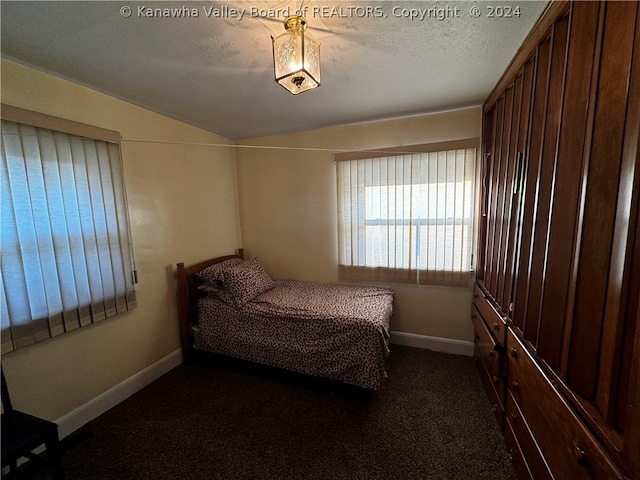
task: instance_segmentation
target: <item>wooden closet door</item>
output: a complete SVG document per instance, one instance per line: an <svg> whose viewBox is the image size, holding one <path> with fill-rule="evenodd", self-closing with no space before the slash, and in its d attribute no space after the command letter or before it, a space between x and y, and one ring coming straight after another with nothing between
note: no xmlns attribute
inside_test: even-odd
<svg viewBox="0 0 640 480"><path fill-rule="evenodd" d="M552 204L551 200L553 191L556 157L562 109L562 96L564 83L569 20L568 12L554 24L549 43L549 62L543 123L544 127L540 144L539 173L537 179L537 193L535 199L535 212L533 220L532 254L530 260L530 272L527 308L525 321L527 325L536 325L536 330L530 332L528 339L539 351L540 347L541 302L548 264L546 261L549 224L551 215Z"/></svg>
<svg viewBox="0 0 640 480"><path fill-rule="evenodd" d="M484 213L486 226L486 238L483 283L485 288L489 293L495 274L494 240L496 233L496 218L495 214L497 207L497 201L499 190L499 179L502 131L503 129L504 105L504 95L496 101L495 105L492 109L492 116L493 134L489 154L486 158L487 191L486 210Z"/></svg>
<svg viewBox="0 0 640 480"><path fill-rule="evenodd" d="M491 137L491 147L487 153L482 174L487 177L487 183L490 187L483 207L487 236L484 244L485 262L485 271L478 277L484 280L485 288L492 298L496 307L506 317L511 303L517 246L519 240L518 219L521 205L520 197L524 172L524 153L526 149L533 78L534 60L528 62L493 108L485 116L485 123L493 118L497 109L495 130L496 134Z"/></svg>
<svg viewBox="0 0 640 480"><path fill-rule="evenodd" d="M514 229L517 220L513 214L514 202L513 194L517 168L520 157L517 151L519 129L521 117L523 85L523 76L521 72L515 79L512 88L511 115L509 136L506 140L505 151L506 155L504 160L505 168L504 177L501 182L502 188L502 209L499 213L501 218L500 239L498 254L497 281L494 291L494 297L497 304L501 306L502 313L506 315L509 313L512 266L512 262L514 251L513 247L515 234Z"/></svg>
<svg viewBox="0 0 640 480"><path fill-rule="evenodd" d="M638 176L638 133L640 94L640 49L639 4L635 2L607 2L602 5L600 66L593 90L593 124L583 175L586 180L581 208L582 213L577 266L574 283L575 291L570 329L566 334L563 371L565 383L578 397L594 425L609 442L612 449L624 449L631 404L632 360L640 354L634 342L637 325L637 309L640 287L637 238L638 198L640 194Z"/></svg>
<svg viewBox="0 0 640 480"><path fill-rule="evenodd" d="M500 142L496 145L498 153L497 162L494 166L495 184L495 197L489 215L494 218L494 228L491 255L491 280L487 287L490 294L495 300L499 302L498 286L504 279L503 263L504 247L503 240L505 233L505 203L508 199L506 195L508 178L510 174L511 161L509 151L511 138L514 98L514 88L512 84L506 91L502 103L503 109Z"/></svg>
<svg viewBox="0 0 640 480"><path fill-rule="evenodd" d="M514 302L514 310L512 316L513 324L534 349L537 347L537 339L539 319L537 315L527 316L527 306L529 302L529 293L532 264L532 257L535 229L534 220L537 209L538 189L540 177L542 142L546 118L551 44L551 40L548 36L537 48L534 56L529 63L533 63L533 87L528 145L526 149L524 190L521 202L521 236L517 269Z"/></svg>
<svg viewBox="0 0 640 480"><path fill-rule="evenodd" d="M522 219L524 212L524 198L529 158L527 149L529 132L535 65L535 56L526 61L520 76L516 79L517 91L521 91L517 134L514 138L514 172L512 186L509 233L505 263L505 278L503 290L503 304L508 305L509 316L513 321L513 311L515 291L516 290L515 279L522 243L522 232L523 228ZM525 237L525 244L530 244L530 231Z"/></svg>
<svg viewBox="0 0 640 480"><path fill-rule="evenodd" d="M480 197L478 229L478 256L476 264L476 281L483 282L485 278L485 269L487 238L487 215L490 186L490 165L492 154L491 154L494 142L494 117L495 107L483 113L483 124L482 143L483 149L480 166Z"/></svg>
<svg viewBox="0 0 640 480"><path fill-rule="evenodd" d="M566 380L573 389L588 399L596 400L598 366L604 325L605 307L613 249L613 235L615 224L622 162L623 136L626 114L637 6L637 2L608 2L606 6L600 73L595 102L595 114L588 165L584 170L587 177L583 207L582 228L579 250L575 297ZM623 252L627 249L624 243Z"/></svg>
<svg viewBox="0 0 640 480"><path fill-rule="evenodd" d="M548 238L548 244L541 314L541 323L538 355L556 370L560 370L565 329L569 305L571 276L575 265L575 233L578 226L580 201L583 185L584 150L590 136L588 125L592 79L591 71L598 71L595 62L596 35L598 24L599 3L584 2L574 5L571 18L571 35L569 41L560 132L556 158L552 206Z"/></svg>

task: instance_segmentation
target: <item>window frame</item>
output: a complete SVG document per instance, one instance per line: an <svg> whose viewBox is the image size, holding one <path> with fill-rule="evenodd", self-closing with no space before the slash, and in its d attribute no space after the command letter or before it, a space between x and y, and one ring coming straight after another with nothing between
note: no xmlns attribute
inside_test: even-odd
<svg viewBox="0 0 640 480"><path fill-rule="evenodd" d="M475 250L477 241L476 229L478 212L477 191L480 139L472 138L406 146L337 153L333 156L335 163L358 160L380 159L386 157L399 157L403 155L424 154L449 151L474 149L473 164L471 168L473 172L469 208L469 218L465 215L459 225L469 229L469 270L452 270L422 269L418 266L407 268L386 266L382 267L354 264L354 261L342 261L344 242L341 231L343 227L341 216L340 192L336 192L338 208L338 241L339 279L349 281L371 281L414 284L420 284L468 287L473 276ZM389 225L403 223L407 225L415 225L418 220L424 225L437 219L402 218L396 217L382 223ZM369 221L362 216L362 226L367 226ZM358 192L358 198L365 196L365 192ZM352 222L348 228L352 229L357 226ZM337 189L342 188L337 177ZM339 177L337 164L336 175ZM345 247L349 250L353 247ZM354 188L353 183L350 188Z"/></svg>
<svg viewBox="0 0 640 480"><path fill-rule="evenodd" d="M25 125L95 141L110 144L117 150L121 184L117 187L123 203L119 210L122 220L127 226L126 237L120 234L121 242L128 242L128 251L121 256L124 266L130 266L130 273L124 273L131 276L127 281L131 292L127 294L127 306L124 311L130 311L137 306L135 291L137 282L137 276L132 238L132 233L125 181L121 143L122 138L119 132L60 118L40 113L5 104L0 104L0 118L4 121ZM94 323L104 318L111 318L120 314L120 307L116 307L118 311L108 312L104 315L93 316L89 321L72 322L71 324L61 323L60 317L70 310L49 317L49 319L33 318L23 324L13 325L7 318L8 327L5 332L5 324L3 320L2 339L2 354L10 352L59 335ZM87 308L77 304L78 312ZM49 334L43 333L48 328ZM2 302L6 300L3 293Z"/></svg>

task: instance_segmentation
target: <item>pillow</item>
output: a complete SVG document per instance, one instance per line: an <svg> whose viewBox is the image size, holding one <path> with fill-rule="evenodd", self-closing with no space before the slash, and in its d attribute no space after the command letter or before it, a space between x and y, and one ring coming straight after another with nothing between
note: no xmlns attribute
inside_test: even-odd
<svg viewBox="0 0 640 480"><path fill-rule="evenodd" d="M223 273L224 292L230 295L233 301L236 306L242 306L260 294L274 287L275 283L264 269L256 257L247 261L227 269Z"/></svg>
<svg viewBox="0 0 640 480"><path fill-rule="evenodd" d="M195 274L196 276L203 284L199 288L208 291L216 291L222 288L223 275L225 270L240 264L244 261L240 258L233 258L219 263L214 264L206 268Z"/></svg>

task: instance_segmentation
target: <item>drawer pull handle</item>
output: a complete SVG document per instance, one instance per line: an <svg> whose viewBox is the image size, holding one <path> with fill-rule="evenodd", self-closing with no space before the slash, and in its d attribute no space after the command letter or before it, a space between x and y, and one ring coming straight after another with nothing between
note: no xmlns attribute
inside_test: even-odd
<svg viewBox="0 0 640 480"><path fill-rule="evenodd" d="M499 331L499 325L496 323L493 324L493 328L495 331Z"/></svg>
<svg viewBox="0 0 640 480"><path fill-rule="evenodd" d="M516 414L512 413L511 416L511 422L514 427L518 425L518 418Z"/></svg>
<svg viewBox="0 0 640 480"><path fill-rule="evenodd" d="M588 457L585 451L579 447L576 447L575 450L576 455L578 464L582 466L587 466L588 462Z"/></svg>
<svg viewBox="0 0 640 480"><path fill-rule="evenodd" d="M494 355L495 351L492 349L490 350L489 351L488 355L491 359Z"/></svg>
<svg viewBox="0 0 640 480"><path fill-rule="evenodd" d="M515 381L512 382L512 387L514 391L519 393L519 383Z"/></svg>
<svg viewBox="0 0 640 480"><path fill-rule="evenodd" d="M495 413L497 412L498 408L497 404L493 404L491 407L492 412Z"/></svg>
<svg viewBox="0 0 640 480"><path fill-rule="evenodd" d="M510 353L512 358L516 358L518 357L518 353L516 349L514 348L512 348Z"/></svg>
<svg viewBox="0 0 640 480"><path fill-rule="evenodd" d="M493 375L493 380L494 384L498 384L500 379L498 378L500 377L494 376Z"/></svg>

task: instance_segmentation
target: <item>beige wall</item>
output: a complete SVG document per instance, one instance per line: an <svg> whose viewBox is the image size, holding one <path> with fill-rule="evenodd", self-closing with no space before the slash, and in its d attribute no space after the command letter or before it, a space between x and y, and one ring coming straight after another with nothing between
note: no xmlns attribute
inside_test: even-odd
<svg viewBox="0 0 640 480"><path fill-rule="evenodd" d="M239 184L240 213L243 243L247 256L258 256L272 277L337 282L337 260L336 177L332 151L352 151L481 137L481 107L476 107L447 112L378 122L328 128L309 132L247 140L239 143L254 146L258 145L284 148L239 148L236 153ZM469 313L471 298L471 289L400 285L393 285L396 295L396 310L391 330L457 340L472 341L473 331Z"/></svg>
<svg viewBox="0 0 640 480"><path fill-rule="evenodd" d="M103 392L178 349L179 345L174 277L175 264L180 261L189 263L233 252L240 244L234 151L228 148L190 145L200 143L230 143L227 139L46 74L3 60L1 92L3 103L101 127L119 131L123 136L122 151L134 249L139 277L137 292L138 307L131 312L3 356L2 361L15 407L54 420L89 401Z"/></svg>

